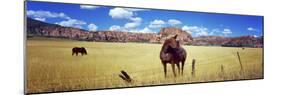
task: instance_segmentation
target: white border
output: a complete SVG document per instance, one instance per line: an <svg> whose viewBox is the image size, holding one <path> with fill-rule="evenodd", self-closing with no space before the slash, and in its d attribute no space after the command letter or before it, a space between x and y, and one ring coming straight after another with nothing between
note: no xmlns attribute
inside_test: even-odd
<svg viewBox="0 0 281 95"><path fill-rule="evenodd" d="M213 83L191 84L181 85L135 88L91 91L73 92L63 93L54 93L58 95L64 94L71 95L83 94L90 95L156 95L187 95L185 94L194 95L218 95L222 94L233 95L241 95L250 94L248 95L280 94L279 90L281 78L280 74L281 70L280 53L281 53L280 36L281 32L279 28L281 24L280 21L280 2L276 0L206 0L134 0L47 0L50 1L61 2L78 3L91 4L106 5L121 6L136 7L151 8L164 9L181 10L194 11L209 12L228 13L241 14L260 15L264 15L265 47L265 79L263 80L242 81ZM1 77L0 81L1 95L10 95L23 94L23 53L23 45L24 47L23 38L23 6L24 4L22 0L6 0L1 2L0 12L2 12L0 16L1 25L0 40L1 45L0 50L1 50L0 72Z"/></svg>

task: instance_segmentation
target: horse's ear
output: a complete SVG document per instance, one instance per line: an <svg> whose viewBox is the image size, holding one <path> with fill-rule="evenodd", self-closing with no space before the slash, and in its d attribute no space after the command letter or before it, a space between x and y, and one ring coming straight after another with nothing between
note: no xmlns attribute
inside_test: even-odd
<svg viewBox="0 0 281 95"><path fill-rule="evenodd" d="M176 39L177 38L177 34L172 38Z"/></svg>

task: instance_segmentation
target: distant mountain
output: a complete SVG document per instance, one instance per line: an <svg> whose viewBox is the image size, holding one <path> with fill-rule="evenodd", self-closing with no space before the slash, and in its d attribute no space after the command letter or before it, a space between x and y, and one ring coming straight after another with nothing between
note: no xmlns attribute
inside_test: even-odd
<svg viewBox="0 0 281 95"><path fill-rule="evenodd" d="M235 37L230 39L231 40L226 43L222 44L222 46L235 47L263 47L263 36L259 37L249 36L243 36L239 37Z"/></svg>
<svg viewBox="0 0 281 95"><path fill-rule="evenodd" d="M262 35L261 37L248 36L232 37L213 36L200 36L202 37L197 37L193 39L192 45L205 46L216 46L233 47L263 47L263 39Z"/></svg>
<svg viewBox="0 0 281 95"><path fill-rule="evenodd" d="M177 37L177 41L178 40L183 44L191 44L193 40L192 36L190 35L192 34L186 33L188 32L182 30L182 29L172 27L168 27L166 28L162 28L159 33L158 33L160 37L160 41L162 42L168 37L171 35L178 35Z"/></svg>
<svg viewBox="0 0 281 95"><path fill-rule="evenodd" d="M99 41L116 42L144 42L157 43L158 41L156 40L157 34L155 33L135 33L129 32L113 31L97 31L95 32L91 32L93 36L92 35L89 39L92 41Z"/></svg>
<svg viewBox="0 0 281 95"><path fill-rule="evenodd" d="M157 42L156 39L156 33L133 33L129 32L109 31L95 31L95 32L79 29L70 27L66 27L54 24L47 23L29 18L27 18L27 36L30 37L36 36L47 37L66 38L78 40L91 41L100 41L119 42Z"/></svg>
<svg viewBox="0 0 281 95"><path fill-rule="evenodd" d="M68 27L64 27L59 25L46 23L41 21L36 20L29 18L27 18L27 35L28 37L35 36L53 37L67 38L76 39L81 39L89 37L91 35L89 35L90 33L85 30L74 28Z"/></svg>
<svg viewBox="0 0 281 95"><path fill-rule="evenodd" d="M220 46L226 43L231 40L231 38L220 36L202 36L194 38L192 45L196 45L199 46L204 45L207 46L205 45L216 46Z"/></svg>
<svg viewBox="0 0 281 95"><path fill-rule="evenodd" d="M138 33L119 31L107 31L109 30L103 31L90 31L76 28L60 26L61 25L52 24L32 19L33 18L27 18L27 24L26 22L27 30L27 36L30 37L38 36L41 37L46 37L65 38L84 41L95 41L116 42L136 42L157 43L161 43L170 36L173 35L178 35L178 39L181 43L182 44L194 45L205 46L218 46L239 47L263 47L263 37L244 36L238 37L233 37L211 36L205 36L197 37L193 38L187 31L184 31L178 28L170 27L163 28L157 33Z"/></svg>
<svg viewBox="0 0 281 95"><path fill-rule="evenodd" d="M66 27L54 24L47 23L29 18L27 18L27 33L28 37L38 36L47 37L67 38L71 39L89 41L98 41L117 42L142 42L159 43L164 40L168 35L172 35L179 34L179 40L183 42L187 42L191 43L192 38L191 35L180 29L174 28L164 28L158 33L139 33L115 31L93 31L95 32L74 28L70 27Z"/></svg>

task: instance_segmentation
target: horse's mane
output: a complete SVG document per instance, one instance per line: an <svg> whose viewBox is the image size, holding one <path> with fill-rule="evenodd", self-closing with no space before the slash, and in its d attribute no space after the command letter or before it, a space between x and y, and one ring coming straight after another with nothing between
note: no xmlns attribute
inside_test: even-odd
<svg viewBox="0 0 281 95"><path fill-rule="evenodd" d="M169 43L171 43L170 39L171 41L171 38L170 38L165 40L161 49L161 53L162 52L166 53L169 47L168 46Z"/></svg>
<svg viewBox="0 0 281 95"><path fill-rule="evenodd" d="M172 40L175 40L177 37L177 35L173 35L175 36L171 36L166 39L163 44L162 49L163 50L166 52L166 51L169 47L168 48L168 44L172 43Z"/></svg>

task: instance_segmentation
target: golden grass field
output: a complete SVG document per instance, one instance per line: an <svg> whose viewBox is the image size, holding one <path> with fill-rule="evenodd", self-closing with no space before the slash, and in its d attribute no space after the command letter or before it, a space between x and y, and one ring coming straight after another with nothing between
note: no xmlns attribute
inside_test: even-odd
<svg viewBox="0 0 281 95"><path fill-rule="evenodd" d="M167 78L164 77L163 67L159 57L160 50L162 45L160 44L138 43L124 43L102 42L94 42L78 41L62 39L40 38L28 38L27 43L27 57L26 68L27 74L26 78L27 84L27 93L35 93L59 91L94 89L140 86L185 83L202 82L247 79L258 79L263 78L263 52L262 48L246 48L243 51L241 48L223 47L191 46L183 46L187 52L187 61L185 62L184 75L180 76L174 77L170 65L166 68L168 69ZM76 46L79 47L84 47L87 49L88 55L84 56L71 56L72 48ZM121 70L125 70L133 79L133 83L128 83L124 81L118 76ZM191 67L192 59L196 59L196 69L195 76L191 76ZM239 51L244 71L240 71L240 66L237 55ZM223 71L221 68L223 66Z"/></svg>

